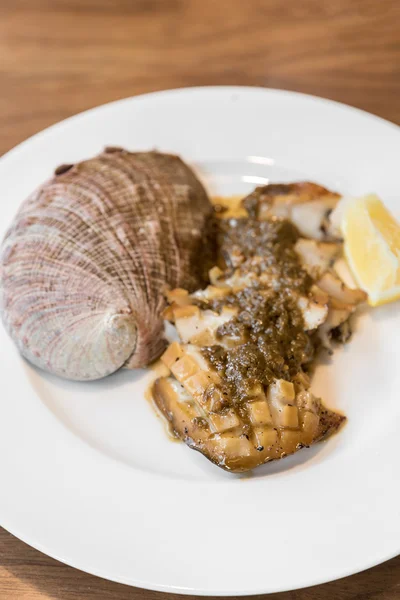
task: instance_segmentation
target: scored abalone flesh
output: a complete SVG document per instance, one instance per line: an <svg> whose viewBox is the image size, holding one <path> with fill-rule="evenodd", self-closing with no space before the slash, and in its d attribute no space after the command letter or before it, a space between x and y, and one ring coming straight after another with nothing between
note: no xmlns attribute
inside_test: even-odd
<svg viewBox="0 0 400 600"><path fill-rule="evenodd" d="M341 251L341 242L330 221L330 215L340 196L312 183L274 184L258 188L241 203L248 215L237 218L220 218L218 240L220 262L210 272L210 285L193 293L180 289L170 291L165 315L174 325L180 341L172 343L161 358L170 373L154 382L153 393L155 403L169 423L173 434L223 469L234 472L247 471L267 462L283 458L335 432L345 420L344 416L328 408L309 390L315 358L323 347L332 352L335 341L345 342L351 334L349 317L366 298L364 291L347 287L337 274L335 266Z"/></svg>

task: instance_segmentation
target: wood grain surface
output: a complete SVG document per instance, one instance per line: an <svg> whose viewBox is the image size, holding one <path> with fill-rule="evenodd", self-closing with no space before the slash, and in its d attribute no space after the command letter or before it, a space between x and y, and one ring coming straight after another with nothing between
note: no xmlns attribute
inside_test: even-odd
<svg viewBox="0 0 400 600"><path fill-rule="evenodd" d="M82 110L119 98L161 89L198 85L233 84L253 85L291 89L327 97L354 105L400 124L400 0L0 0L0 154L41 129ZM90 576L61 564L28 547L5 531L0 529L0 600L93 600L124 599L159 600L167 595L130 588ZM400 600L400 561L399 557L369 571L314 588L269 596L270 600Z"/></svg>

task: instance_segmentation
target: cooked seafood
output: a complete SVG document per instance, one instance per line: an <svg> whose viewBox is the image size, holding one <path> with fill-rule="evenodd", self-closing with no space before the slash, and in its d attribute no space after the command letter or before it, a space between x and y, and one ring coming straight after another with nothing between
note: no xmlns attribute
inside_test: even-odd
<svg viewBox="0 0 400 600"><path fill-rule="evenodd" d="M169 292L165 315L175 326L181 342L173 342L161 358L171 375L156 380L153 391L155 402L169 422L174 434L222 468L236 472L245 471L272 460L287 456L337 430L346 417L327 409L310 391L310 372L313 361L321 345L332 350L332 337L343 342L350 336L348 317L365 297L363 292L346 287L333 268L341 249L339 241L318 241L329 236L329 217L324 200L331 206L338 196L312 184L292 184L287 186L271 185L257 190L242 202L251 215L247 218L219 220L219 251L222 263L210 271L210 286L192 293L180 288ZM300 231L296 200L301 205L317 203L318 220L313 221L312 239L304 238L305 227ZM279 205L279 211L260 215L260 202L273 209ZM291 212L285 212L288 204Z"/></svg>
<svg viewBox="0 0 400 600"><path fill-rule="evenodd" d="M321 186L310 182L301 182L286 184L271 184L259 187L245 199L244 206L249 214L261 220L275 216L288 219L296 226L301 235L318 240L324 240L337 239L337 227L328 218L336 206L340 198L339 194L332 192Z"/></svg>
<svg viewBox="0 0 400 600"><path fill-rule="evenodd" d="M155 152L131 153L119 148L108 148L97 157L74 165L64 165L56 170L55 176L30 196L21 207L2 244L0 263L0 306L3 322L22 354L31 362L48 371L69 379L86 380L101 378L124 366L131 368L145 366L164 350L162 309L165 305L163 291L166 286L193 289L201 285L208 261L202 249L212 207L205 191L193 173L179 157ZM212 243L207 246L212 260ZM200 269L198 257L203 255Z"/></svg>

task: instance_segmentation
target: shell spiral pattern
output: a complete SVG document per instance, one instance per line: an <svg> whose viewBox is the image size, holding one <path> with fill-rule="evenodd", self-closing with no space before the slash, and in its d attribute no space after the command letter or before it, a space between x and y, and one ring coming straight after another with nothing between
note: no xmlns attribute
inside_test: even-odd
<svg viewBox="0 0 400 600"><path fill-rule="evenodd" d="M55 176L36 191L23 203L3 241L0 258L0 308L4 324L22 354L31 362L43 369L68 379L89 380L101 378L124 366L131 368L142 367L158 357L164 348L162 311L165 287L183 286L194 289L202 280L199 264L206 229L212 210L207 194L193 173L179 157L155 152L131 153L121 149L109 148L95 158L74 165L58 168Z"/></svg>

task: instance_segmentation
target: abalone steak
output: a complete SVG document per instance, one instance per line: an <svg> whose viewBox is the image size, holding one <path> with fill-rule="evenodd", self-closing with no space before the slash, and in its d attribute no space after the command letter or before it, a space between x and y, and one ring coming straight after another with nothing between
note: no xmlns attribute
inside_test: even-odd
<svg viewBox="0 0 400 600"><path fill-rule="evenodd" d="M174 324L179 341L173 341L161 358L170 373L154 382L153 393L155 403L167 421L173 434L221 468L233 472L244 472L271 461L283 458L317 442L335 432L346 421L344 416L328 408L309 389L316 358L324 348L331 354L335 343L347 341L351 334L349 317L367 297L362 290L349 288L336 272L336 262L341 253L341 241L331 224L330 213L340 199L338 195L310 182L290 184L272 184L258 188L243 201L239 218L220 218L218 236L219 264L210 270L208 287L190 293L182 288L169 291L165 316ZM248 216L241 215L244 207Z"/></svg>

